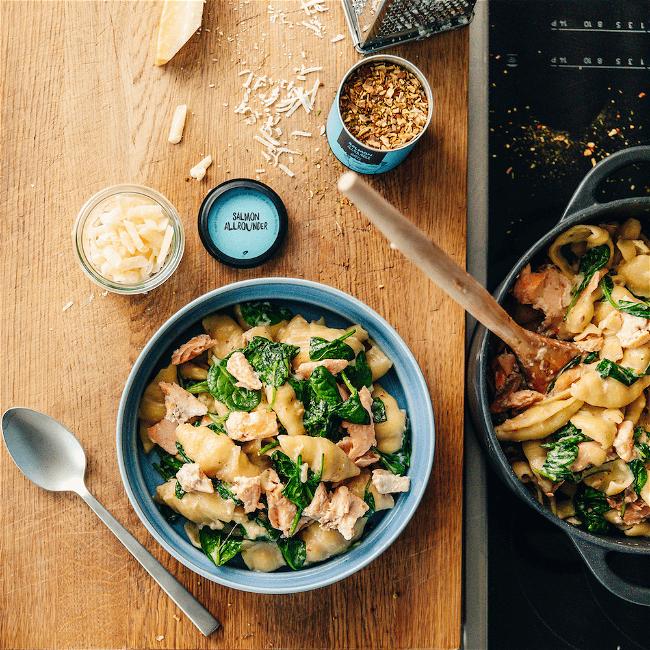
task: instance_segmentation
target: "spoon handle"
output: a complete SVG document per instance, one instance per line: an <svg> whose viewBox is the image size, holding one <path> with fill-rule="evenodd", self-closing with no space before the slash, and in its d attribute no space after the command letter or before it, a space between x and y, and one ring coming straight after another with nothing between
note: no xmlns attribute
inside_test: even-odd
<svg viewBox="0 0 650 650"><path fill-rule="evenodd" d="M83 499L117 537L120 541L196 626L203 635L207 636L217 629L220 624L129 532L87 491L78 493Z"/></svg>
<svg viewBox="0 0 650 650"><path fill-rule="evenodd" d="M512 347L518 347L522 337L522 330L489 293L489 292L431 240L428 236L353 172L346 172L339 178L338 189L351 200L362 213L372 221L391 243L392 246L400 250L411 262L417 266L434 282L478 321Z"/></svg>

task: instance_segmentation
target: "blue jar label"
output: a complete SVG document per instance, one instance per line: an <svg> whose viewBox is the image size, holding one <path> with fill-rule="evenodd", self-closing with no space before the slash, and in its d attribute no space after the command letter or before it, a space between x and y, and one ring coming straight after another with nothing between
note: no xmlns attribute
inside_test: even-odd
<svg viewBox="0 0 650 650"><path fill-rule="evenodd" d="M272 201L261 193L243 188L238 188L226 193L211 209L208 228L209 235L217 248L230 258L245 260L252 259L264 254L274 243L278 235L280 225L277 211Z"/></svg>

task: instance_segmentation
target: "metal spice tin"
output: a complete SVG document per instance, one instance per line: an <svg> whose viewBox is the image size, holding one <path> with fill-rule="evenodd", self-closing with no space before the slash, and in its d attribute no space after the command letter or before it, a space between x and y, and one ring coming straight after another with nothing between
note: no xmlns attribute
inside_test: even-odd
<svg viewBox="0 0 650 650"><path fill-rule="evenodd" d="M408 155L418 141L426 131L430 123L433 110L433 101L431 88L422 72L415 66L404 58L391 55L377 55L364 58L353 66L346 74L340 84L334 101L327 118L326 133L329 145L333 153L345 166L354 171L365 174L379 174L394 168ZM428 103L428 111L427 120L421 132L411 140L402 146L394 149L381 149L368 146L352 135L344 123L340 104L342 91L349 78L354 74L357 69L375 61L381 61L402 67L414 74L424 89Z"/></svg>

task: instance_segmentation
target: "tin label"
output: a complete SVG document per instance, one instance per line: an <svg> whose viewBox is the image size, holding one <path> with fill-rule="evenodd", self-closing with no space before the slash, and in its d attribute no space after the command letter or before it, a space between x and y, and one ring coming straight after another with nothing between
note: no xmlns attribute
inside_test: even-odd
<svg viewBox="0 0 650 650"><path fill-rule="evenodd" d="M342 130L337 140L337 142L343 151L347 153L353 158L369 165L379 165L384 159L387 152L383 151L371 151L361 147L352 140L348 135L345 130Z"/></svg>

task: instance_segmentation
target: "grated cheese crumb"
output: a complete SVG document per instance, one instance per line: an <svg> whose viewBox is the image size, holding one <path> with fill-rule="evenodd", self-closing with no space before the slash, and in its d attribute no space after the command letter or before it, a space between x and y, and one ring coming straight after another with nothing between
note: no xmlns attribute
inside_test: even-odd
<svg viewBox="0 0 650 650"><path fill-rule="evenodd" d="M279 162L278 167L289 176L292 177L296 176L295 175L290 169L283 164Z"/></svg>
<svg viewBox="0 0 650 650"><path fill-rule="evenodd" d="M62 311L67 311L74 303L75 302L71 301L64 305Z"/></svg>
<svg viewBox="0 0 650 650"><path fill-rule="evenodd" d="M175 110L172 121L168 141L173 144L177 144L181 141L182 137L187 114L187 105L179 105Z"/></svg>
<svg viewBox="0 0 650 650"><path fill-rule="evenodd" d="M208 167L212 164L212 160L211 155L208 155L200 162L194 167L190 171L190 175L198 181L201 181L204 177L206 173Z"/></svg>
<svg viewBox="0 0 650 650"><path fill-rule="evenodd" d="M341 34L338 34L329 41L332 43L336 43L344 39L345 37L345 36Z"/></svg>

